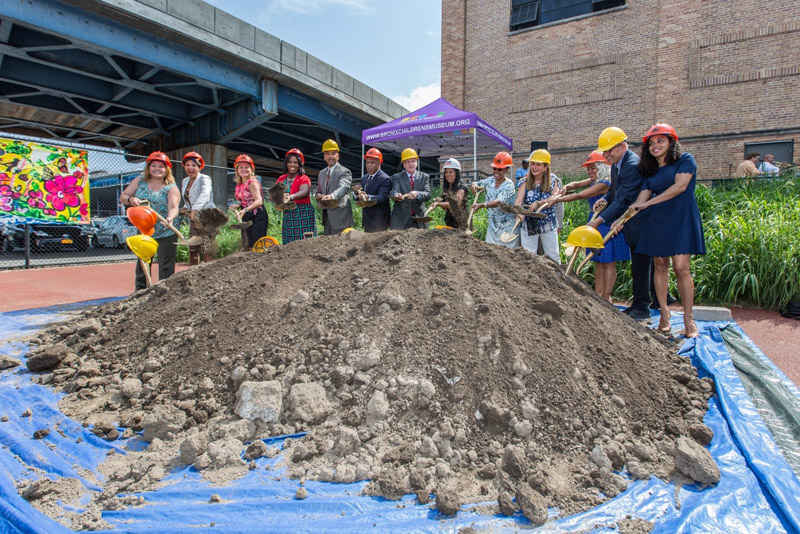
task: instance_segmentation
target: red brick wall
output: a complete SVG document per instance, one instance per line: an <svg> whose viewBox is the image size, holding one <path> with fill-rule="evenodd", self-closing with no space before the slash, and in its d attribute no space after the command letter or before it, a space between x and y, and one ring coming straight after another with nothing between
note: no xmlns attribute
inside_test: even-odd
<svg viewBox="0 0 800 534"><path fill-rule="evenodd" d="M672 124L698 161L700 177L727 177L730 165L742 160L745 143L800 138L800 25L800 3L795 0L739 0L733 3L707 0L628 0L625 7L571 21L509 33L510 1L488 2L477 0L442 0L442 95L456 105L473 111L515 140L515 162L527 151L532 140L548 140L555 173L578 174L587 152L596 146L597 135L605 126L616 125L624 129L632 140L638 140L654 122L664 121ZM800 155L800 142L795 143L796 161Z"/></svg>

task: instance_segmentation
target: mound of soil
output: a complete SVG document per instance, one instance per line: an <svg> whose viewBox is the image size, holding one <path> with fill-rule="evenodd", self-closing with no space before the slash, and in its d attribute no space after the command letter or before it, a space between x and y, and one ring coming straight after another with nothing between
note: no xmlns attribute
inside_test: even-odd
<svg viewBox="0 0 800 534"><path fill-rule="evenodd" d="M563 515L590 508L624 490L630 478L675 477L677 438L708 442L711 433L702 422L713 384L708 379L698 380L689 360L675 354L676 348L600 300L588 286L574 277L563 278L561 269L546 258L487 244L454 230L414 231L322 237L269 248L265 254L243 253L184 271L125 300L91 309L70 323L54 326L35 339L33 353L63 354L53 371L40 379L66 392L60 406L68 416L94 424L95 432L109 440L119 437L115 425L142 432L151 445L145 452L112 456L101 468L106 481L104 494L94 497L100 507L125 506L114 495L153 487L177 463L193 463L209 480L222 483L256 466L245 461L277 453L258 438L308 431L304 438L286 441L283 457L291 477L343 482L370 479L366 492L391 498L414 492L423 504L434 494L440 511L453 514L464 503L496 499L503 514L520 508L536 524L546 521L548 506L558 506ZM713 483L713 460L682 471L702 471L703 483ZM692 453L703 457L705 448L686 446Z"/></svg>

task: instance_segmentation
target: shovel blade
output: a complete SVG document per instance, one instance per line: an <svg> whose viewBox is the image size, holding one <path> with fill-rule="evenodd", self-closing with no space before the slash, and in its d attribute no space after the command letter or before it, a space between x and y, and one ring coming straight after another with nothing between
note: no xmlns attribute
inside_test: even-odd
<svg viewBox="0 0 800 534"><path fill-rule="evenodd" d="M432 221L434 219L431 217L428 216L424 217L412 217L412 220L418 223L428 223Z"/></svg>
<svg viewBox="0 0 800 534"><path fill-rule="evenodd" d="M236 224L232 224L230 227L234 229L243 230L249 227L253 224L252 221L247 221L240 223Z"/></svg>
<svg viewBox="0 0 800 534"><path fill-rule="evenodd" d="M518 237L517 234L509 233L510 232L505 232L500 235L500 240L505 243L509 243L513 241Z"/></svg>
<svg viewBox="0 0 800 534"><path fill-rule="evenodd" d="M203 241L203 238L198 236L193 236L195 237L190 237L187 241L187 245L193 247L202 245Z"/></svg>

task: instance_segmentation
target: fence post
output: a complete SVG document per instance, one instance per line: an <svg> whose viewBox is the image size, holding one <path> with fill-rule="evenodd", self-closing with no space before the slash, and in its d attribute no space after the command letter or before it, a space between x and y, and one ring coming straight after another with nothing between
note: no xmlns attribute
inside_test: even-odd
<svg viewBox="0 0 800 534"><path fill-rule="evenodd" d="M25 263L25 269L30 269L30 224L26 222L24 228L25 228L24 235L24 241Z"/></svg>

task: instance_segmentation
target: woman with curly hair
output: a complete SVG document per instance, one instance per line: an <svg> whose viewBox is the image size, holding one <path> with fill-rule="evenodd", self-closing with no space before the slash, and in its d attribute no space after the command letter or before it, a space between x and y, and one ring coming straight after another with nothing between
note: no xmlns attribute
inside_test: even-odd
<svg viewBox="0 0 800 534"><path fill-rule="evenodd" d="M641 193L632 207L648 211L636 251L653 257L655 268L654 283L661 314L658 329L665 332L670 330L670 312L667 306L667 298L670 257L684 311L685 337L690 338L697 337L698 331L693 319L694 285L690 268L691 255L706 253L702 223L694 193L697 165L691 154L682 152L678 140L678 136L673 127L664 123L658 123L650 128L643 139L639 168L644 180Z"/></svg>
<svg viewBox="0 0 800 534"><path fill-rule="evenodd" d="M286 244L293 241L316 236L316 217L314 208L310 201L311 181L304 170L304 156L298 148L292 148L286 154L283 168L284 174L279 177L277 183L286 183L288 192L284 197L284 203L296 202L297 208L283 211L282 228L282 243Z"/></svg>

